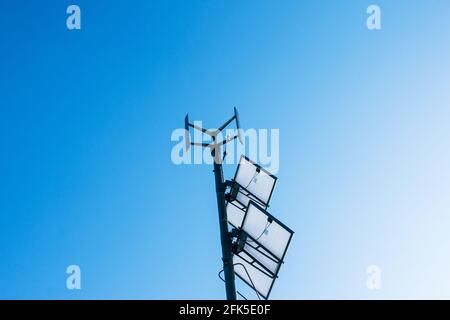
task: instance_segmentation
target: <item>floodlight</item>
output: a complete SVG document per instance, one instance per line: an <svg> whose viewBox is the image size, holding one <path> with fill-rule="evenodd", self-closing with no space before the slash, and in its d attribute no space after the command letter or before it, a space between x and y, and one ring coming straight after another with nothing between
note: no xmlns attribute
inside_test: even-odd
<svg viewBox="0 0 450 320"><path fill-rule="evenodd" d="M274 188L276 183L277 178L266 170L246 157L242 155L235 175L234 181L247 190L253 195L266 205L268 205Z"/></svg>
<svg viewBox="0 0 450 320"><path fill-rule="evenodd" d="M251 201L248 206L242 225L241 229L254 243L259 245L282 262L294 232L259 206L252 201Z"/></svg>
<svg viewBox="0 0 450 320"><path fill-rule="evenodd" d="M265 299L269 297L275 278L268 273L258 267L253 258L245 254L240 255L234 255L233 257L234 271L236 275L248 285L254 289L257 293Z"/></svg>

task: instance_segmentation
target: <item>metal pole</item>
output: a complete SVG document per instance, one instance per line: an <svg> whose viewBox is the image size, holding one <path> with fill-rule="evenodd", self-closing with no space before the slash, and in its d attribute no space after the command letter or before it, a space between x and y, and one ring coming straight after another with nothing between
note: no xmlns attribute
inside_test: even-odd
<svg viewBox="0 0 450 320"><path fill-rule="evenodd" d="M223 177L222 162L220 150L220 146L217 144L216 137L213 137L215 143L211 150L212 155L214 159L214 168L216 192L219 217L220 233L221 239L222 255L223 267L225 279L226 292L227 300L237 300L236 293L234 271L231 248L231 237L228 228L227 216L225 204L225 185Z"/></svg>

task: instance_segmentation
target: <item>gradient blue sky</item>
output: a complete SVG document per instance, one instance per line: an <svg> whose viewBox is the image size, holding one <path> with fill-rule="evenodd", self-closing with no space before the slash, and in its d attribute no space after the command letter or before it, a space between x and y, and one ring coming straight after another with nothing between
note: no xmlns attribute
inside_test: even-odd
<svg viewBox="0 0 450 320"><path fill-rule="evenodd" d="M0 298L50 298L223 299L225 290L217 275L221 265L213 175L210 166L175 166L170 159L172 130L182 126L185 113L213 127L232 115L232 106L238 106L243 128L280 128L280 179L273 197L271 212L297 232L271 295L273 299L354 298L450 298L450 86L450 3L446 1L116 1L31 1L17 0L0 2L0 168ZM366 27L366 7L374 2L382 8L382 31L369 31ZM67 31L65 23L67 5L78 4L82 11L82 31ZM70 291L65 288L67 265L78 264L82 271L82 291ZM371 291L366 288L366 268L375 263L382 271L382 290ZM232 166L225 168L229 177L236 168Z"/></svg>

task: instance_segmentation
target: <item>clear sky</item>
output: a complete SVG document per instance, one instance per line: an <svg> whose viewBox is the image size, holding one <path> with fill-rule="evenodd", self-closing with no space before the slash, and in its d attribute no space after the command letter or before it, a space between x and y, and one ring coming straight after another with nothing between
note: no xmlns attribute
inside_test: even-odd
<svg viewBox="0 0 450 320"><path fill-rule="evenodd" d="M121 298L128 299L221 299L225 296L223 284L216 275L222 266L212 168L208 165L176 166L171 162L171 131L183 126L184 115L189 112L193 120L203 120L206 126L216 127L233 114L233 105L239 108L243 128L280 129L280 177L271 204L271 212L296 232L272 294L272 299L365 298L450 298L450 31L450 4L447 0L419 1L150 1L146 0L124 1L29 1L1 1L0 7L0 298L79 299ZM74 2L82 8L82 30L66 30L66 7ZM374 2L382 9L382 30L370 31L366 28L366 8ZM80 265L82 273L82 290L66 290L67 265ZM377 264L381 271L381 290L366 289L366 267ZM236 167L230 164L225 171L230 178ZM253 297L240 282L238 287Z"/></svg>

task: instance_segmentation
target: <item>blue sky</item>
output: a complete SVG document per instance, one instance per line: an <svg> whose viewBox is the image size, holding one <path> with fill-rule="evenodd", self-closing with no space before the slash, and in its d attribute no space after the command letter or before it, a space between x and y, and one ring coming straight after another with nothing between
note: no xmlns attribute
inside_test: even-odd
<svg viewBox="0 0 450 320"><path fill-rule="evenodd" d="M449 254L450 200L450 93L448 89L450 69L450 4L446 1L147 1L76 1L82 11L82 30L67 31L65 11L70 1L3 1L0 5L0 99L0 167L0 298L77 299L222 299L225 291L216 274L221 268L220 248L212 168L207 166L175 166L171 160L171 132L182 125L186 113L212 127L220 125L238 106L243 128L280 129L280 178L271 204L271 212L296 232L272 294L272 299L365 298L450 298ZM382 30L370 32L366 27L366 7L375 2L382 9ZM66 266L77 263L82 269L82 291L66 290ZM371 291L366 288L366 267L375 264L381 268L382 290ZM230 178L236 167L231 165L224 170ZM251 296L242 283L238 287Z"/></svg>

